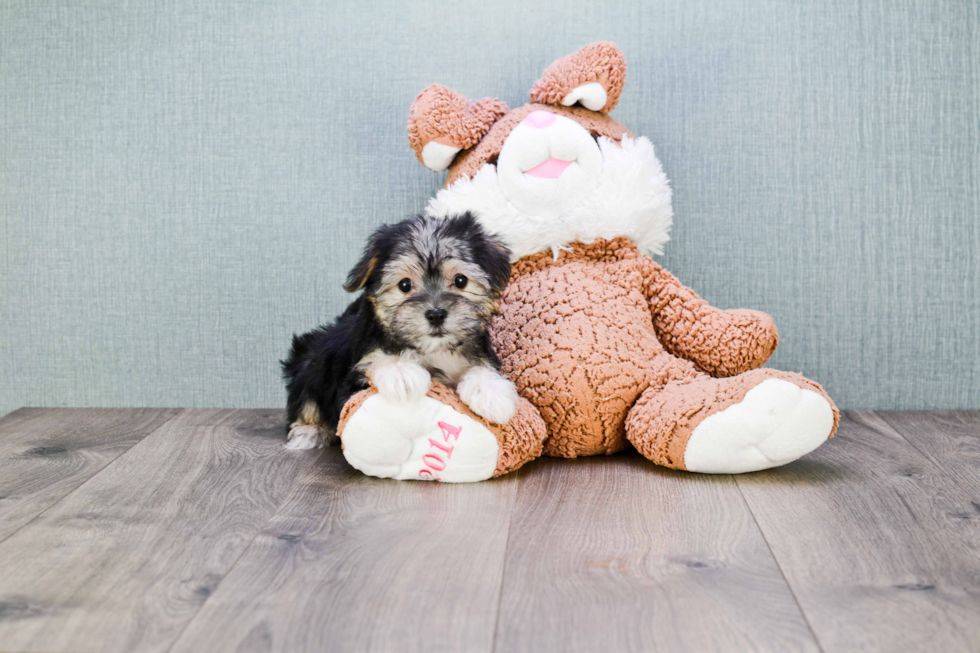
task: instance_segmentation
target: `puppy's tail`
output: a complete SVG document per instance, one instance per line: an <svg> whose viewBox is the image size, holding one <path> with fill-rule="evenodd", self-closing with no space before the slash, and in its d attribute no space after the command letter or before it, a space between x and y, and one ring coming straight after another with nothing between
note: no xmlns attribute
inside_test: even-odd
<svg viewBox="0 0 980 653"><path fill-rule="evenodd" d="M280 361L284 380L288 382L294 380L301 374L309 359L308 355L313 345L314 337L314 332L309 332L302 335L293 334L291 350L287 358Z"/></svg>

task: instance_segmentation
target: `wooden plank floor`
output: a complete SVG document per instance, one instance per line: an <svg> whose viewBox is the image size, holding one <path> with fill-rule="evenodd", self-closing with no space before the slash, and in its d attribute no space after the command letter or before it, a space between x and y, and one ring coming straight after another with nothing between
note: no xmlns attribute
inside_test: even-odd
<svg viewBox="0 0 980 653"><path fill-rule="evenodd" d="M375 480L348 468L338 448L303 453L282 450L284 413L276 410L22 409L0 420L0 651L918 651L980 651L980 412L912 413L848 412L836 438L802 460L780 469L739 476L698 476L658 468L634 454L576 460L541 459L502 479L468 486Z"/></svg>

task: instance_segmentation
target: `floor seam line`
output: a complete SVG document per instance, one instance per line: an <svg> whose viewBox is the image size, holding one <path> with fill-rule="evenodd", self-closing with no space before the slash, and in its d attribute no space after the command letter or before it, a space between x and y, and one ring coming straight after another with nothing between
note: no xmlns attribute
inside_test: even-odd
<svg viewBox="0 0 980 653"><path fill-rule="evenodd" d="M121 458L134 449L134 448L166 426L188 409L182 408L173 415L147 434L137 442L124 451L97 470L88 478L78 485L54 501L40 512L33 517L18 528L0 540L0 545L34 522L44 514L89 483Z"/></svg>
<svg viewBox="0 0 980 653"><path fill-rule="evenodd" d="M496 644L499 627L507 565L509 557L510 545L510 537L512 530L513 521L515 514L520 483L519 470L515 470L515 487L507 528L507 535L505 543L504 556L501 572L497 608L491 640L491 645L490 649L491 653L496 652Z"/></svg>
<svg viewBox="0 0 980 653"><path fill-rule="evenodd" d="M271 513L268 519L258 528L253 536L232 563L212 589L210 593L175 637L165 651L169 653L180 640L184 634L210 600L214 597L220 587L221 583L232 573L234 569L254 543L258 536L262 534L281 509L291 495L295 485L294 481L280 503ZM308 463L297 475L297 479L301 477L306 470L314 465L323 454L325 448L321 447L319 454Z"/></svg>
<svg viewBox="0 0 980 653"><path fill-rule="evenodd" d="M856 420L850 416L863 412L872 413L877 417L907 444L933 466L942 477L947 479L957 486L956 480L949 476L944 467L937 461L925 450L916 445L914 441L896 427L877 411L844 411L851 419L866 427L874 430L880 432L878 428L863 421ZM903 412L901 411L880 411L883 412ZM920 411L923 412L934 412L932 411Z"/></svg>
<svg viewBox="0 0 980 653"><path fill-rule="evenodd" d="M790 583L769 542L748 500L743 491L736 475L732 475L732 480L736 487L742 500L753 520L759 533L762 537L773 561L776 565L785 584L791 595L819 651L824 652L824 649L793 587Z"/></svg>

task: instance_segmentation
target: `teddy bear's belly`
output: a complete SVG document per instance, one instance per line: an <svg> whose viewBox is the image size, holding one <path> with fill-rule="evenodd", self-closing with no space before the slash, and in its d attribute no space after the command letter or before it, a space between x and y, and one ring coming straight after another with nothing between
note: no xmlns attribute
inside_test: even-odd
<svg viewBox="0 0 980 653"><path fill-rule="evenodd" d="M627 413L647 384L651 360L664 349L654 334L650 312L642 292L608 281L597 267L568 265L547 268L513 279L502 299L500 312L492 324L492 341L501 360L503 372L515 381L521 394L539 409L550 435L543 448L546 455L569 457L617 452L627 445L624 426Z"/></svg>

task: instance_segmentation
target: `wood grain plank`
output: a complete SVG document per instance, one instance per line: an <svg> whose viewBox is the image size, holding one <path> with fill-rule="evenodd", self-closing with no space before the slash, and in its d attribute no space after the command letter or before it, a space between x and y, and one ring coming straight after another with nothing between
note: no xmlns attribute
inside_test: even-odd
<svg viewBox="0 0 980 653"><path fill-rule="evenodd" d="M737 481L824 651L980 651L980 519L959 517L972 510L969 493L954 483L916 449L871 413L849 412L844 415L837 436L804 459L782 468L737 477Z"/></svg>
<svg viewBox="0 0 980 653"><path fill-rule="evenodd" d="M86 481L126 451L178 413L179 409L23 408L0 420L0 541L4 540L49 507Z"/></svg>
<svg viewBox="0 0 980 653"><path fill-rule="evenodd" d="M226 650L245 651L490 651L492 644L509 522L515 498L516 475L483 483L458 485L392 481L367 477L347 466L338 447L325 449L315 467L308 470L280 509L201 610L174 647L173 652Z"/></svg>
<svg viewBox="0 0 980 653"><path fill-rule="evenodd" d="M659 468L635 454L570 460L540 460L522 469L510 537L496 642L497 651L814 651L817 645L731 476L703 476Z"/></svg>
<svg viewBox="0 0 980 653"><path fill-rule="evenodd" d="M980 411L922 411L900 412L875 412L868 417L879 419L891 427L940 468L965 490L972 493L971 510L964 511L962 518L980 519Z"/></svg>
<svg viewBox="0 0 980 653"><path fill-rule="evenodd" d="M167 649L278 507L298 474L314 462L315 454L283 451L284 411L187 410L141 441L77 490L0 544L0 649L8 651L154 651Z"/></svg>

